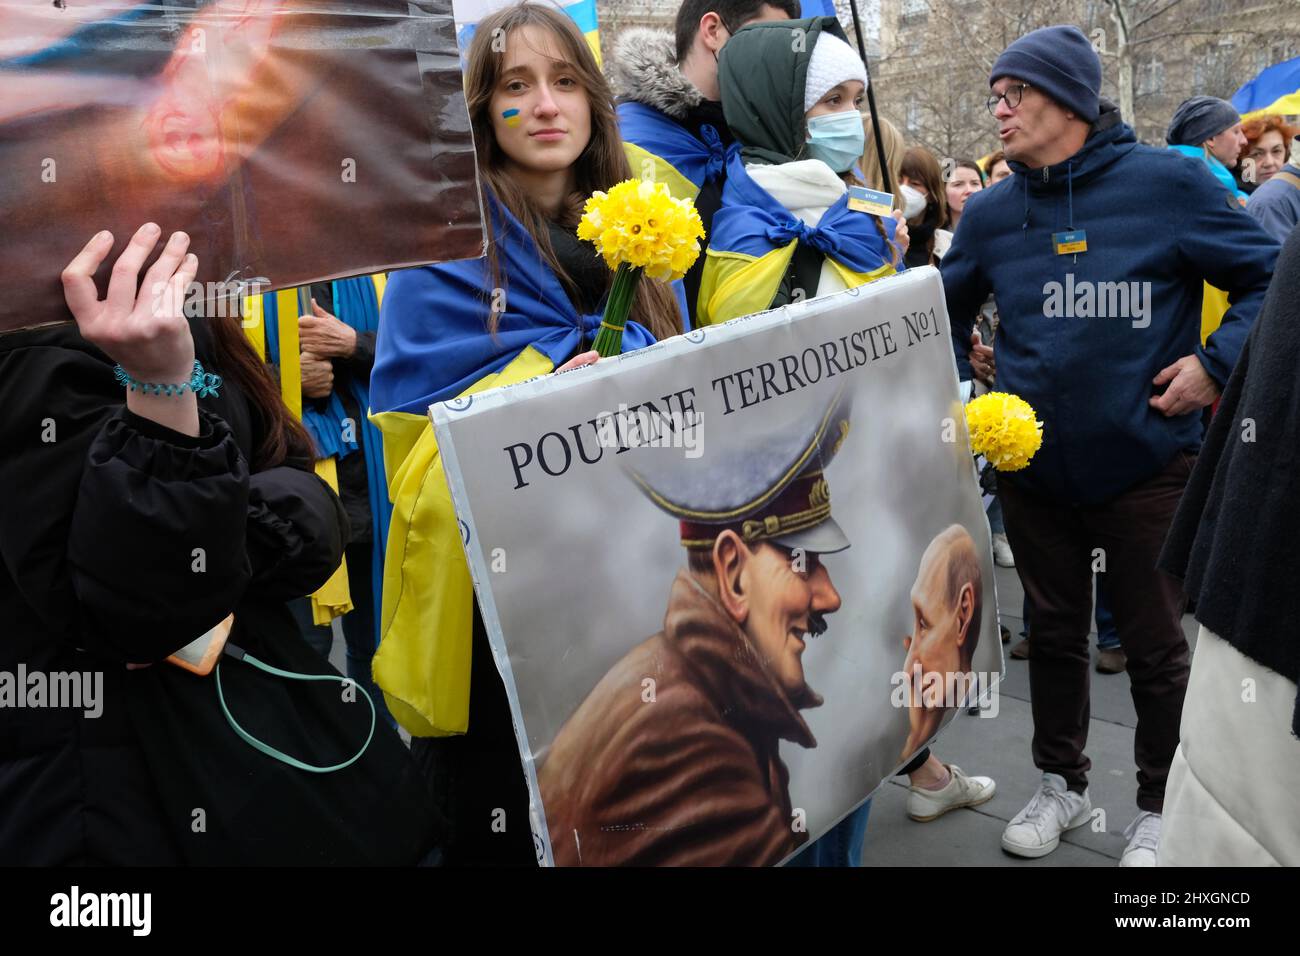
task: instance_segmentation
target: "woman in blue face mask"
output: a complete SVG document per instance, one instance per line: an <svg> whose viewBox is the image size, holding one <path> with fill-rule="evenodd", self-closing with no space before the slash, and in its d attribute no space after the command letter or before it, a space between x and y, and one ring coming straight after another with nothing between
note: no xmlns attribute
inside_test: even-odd
<svg viewBox="0 0 1300 956"><path fill-rule="evenodd" d="M866 70L833 17L750 24L738 31L722 50L719 65L719 83L725 117L741 149L729 158L728 180L709 240L698 303L700 323L715 323L799 300L829 294L902 271L908 239L900 214L886 219L847 208L848 186L862 184L856 169L864 148L864 125L859 109L865 96Z"/></svg>

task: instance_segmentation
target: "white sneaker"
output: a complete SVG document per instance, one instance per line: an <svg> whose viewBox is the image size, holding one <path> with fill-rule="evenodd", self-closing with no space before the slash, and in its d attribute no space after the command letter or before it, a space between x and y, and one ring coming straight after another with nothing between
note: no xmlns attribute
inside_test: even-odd
<svg viewBox="0 0 1300 956"><path fill-rule="evenodd" d="M926 822L936 819L952 809L977 806L988 801L995 794L996 784L991 778L982 776L967 776L955 765L946 765L952 779L940 790L934 791L911 786L907 802L907 813L910 818L919 822Z"/></svg>
<svg viewBox="0 0 1300 956"><path fill-rule="evenodd" d="M1152 867L1156 865L1156 854L1160 837L1163 815L1142 810L1124 831L1124 835L1129 841L1119 863L1120 867Z"/></svg>
<svg viewBox="0 0 1300 956"><path fill-rule="evenodd" d="M1002 848L1010 854L1028 858L1042 857L1056 849L1063 832L1086 824L1091 817L1091 803L1087 791L1081 794L1069 791L1063 776L1044 772L1039 790L1022 811L1011 820L1003 833Z"/></svg>
<svg viewBox="0 0 1300 956"><path fill-rule="evenodd" d="M1010 568L1015 567L1015 560L1006 535L1002 533L992 534L992 549L995 562L998 566Z"/></svg>

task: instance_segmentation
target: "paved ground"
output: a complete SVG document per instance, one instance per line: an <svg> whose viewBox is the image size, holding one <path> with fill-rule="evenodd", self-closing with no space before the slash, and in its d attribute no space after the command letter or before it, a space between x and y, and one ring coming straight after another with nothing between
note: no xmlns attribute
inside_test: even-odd
<svg viewBox="0 0 1300 956"><path fill-rule="evenodd" d="M906 777L881 786L874 799L864 849L864 866L974 865L979 866L1115 866L1124 848L1123 831L1135 814L1136 770L1133 758L1134 711L1127 674L1103 675L1091 672L1092 707L1087 752L1093 764L1089 782L1093 808L1105 811L1089 825L1070 832L1056 851L1038 860L1024 860L1005 854L999 845L1006 823L1031 799L1040 778L1029 753L1032 732L1027 663L1007 656L997 718L961 716L943 733L934 751L940 760L960 766L966 773L992 776L998 787L992 800L978 808L953 811L930 823L915 823L906 817ZM996 584L1002 623L1012 631L1014 644L1019 638L1023 592L1015 570L997 568ZM1184 618L1184 629L1192 642L1197 631L1190 616Z"/></svg>

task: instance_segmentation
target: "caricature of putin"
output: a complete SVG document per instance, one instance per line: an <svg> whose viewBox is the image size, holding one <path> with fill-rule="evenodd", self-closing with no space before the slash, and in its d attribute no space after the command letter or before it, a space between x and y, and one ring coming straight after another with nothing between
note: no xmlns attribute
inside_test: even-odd
<svg viewBox="0 0 1300 956"><path fill-rule="evenodd" d="M936 734L949 708L961 705L962 701L949 699L951 689L963 690L966 686L980 630L982 605L982 573L973 538L962 526L953 524L938 534L925 549L910 593L913 619L913 632L903 639L906 655L903 668L908 688L909 736L899 759L906 760Z"/></svg>

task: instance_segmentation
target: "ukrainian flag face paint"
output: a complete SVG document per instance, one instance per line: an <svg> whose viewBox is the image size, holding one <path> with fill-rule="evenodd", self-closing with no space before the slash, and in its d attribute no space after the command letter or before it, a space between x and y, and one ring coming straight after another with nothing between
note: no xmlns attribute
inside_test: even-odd
<svg viewBox="0 0 1300 956"><path fill-rule="evenodd" d="M518 126L521 120L519 110L513 108L502 111L502 114L507 126L513 128Z"/></svg>

